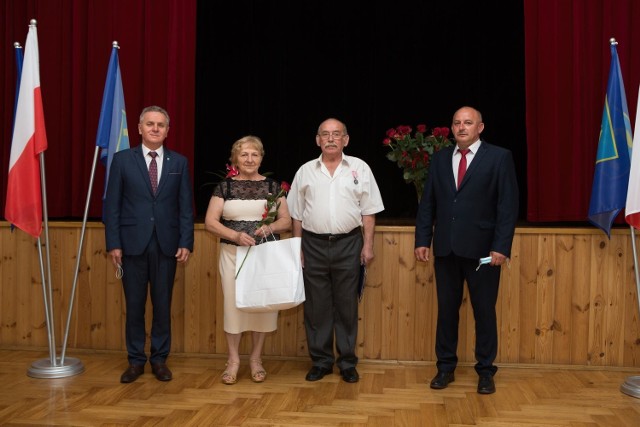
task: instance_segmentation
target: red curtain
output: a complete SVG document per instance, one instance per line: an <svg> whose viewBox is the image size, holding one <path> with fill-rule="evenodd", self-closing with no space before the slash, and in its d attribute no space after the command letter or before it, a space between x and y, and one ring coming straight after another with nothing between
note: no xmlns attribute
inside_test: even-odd
<svg viewBox="0 0 640 427"><path fill-rule="evenodd" d="M0 42L4 67L0 67L0 128L0 217L4 211L16 75L12 45L16 41L24 44L30 18L38 19L41 83L49 147L46 153L46 169L49 218L82 217L95 149L95 139L104 82L112 41L117 40L121 46L120 57L131 145L140 143L136 128L138 113L146 105L157 104L166 107L171 115L171 130L166 145L193 159L194 151L196 0L120 0L102 1L46 0L0 0L1 21ZM527 221L539 222L585 221L591 193L594 166L610 60L609 38L616 37L632 125L634 125L640 72L640 3L633 0L524 0L526 97L527 171ZM100 217L104 167L99 163L96 172L90 208L90 217Z"/></svg>
<svg viewBox="0 0 640 427"><path fill-rule="evenodd" d="M640 3L634 0L524 0L525 41L526 119L528 164L527 175L528 187L527 220L537 222L586 221L592 188L593 175L611 57L609 39L613 37L618 41L617 50L620 60L632 127L634 125L640 75ZM621 214L616 222L624 221Z"/></svg>
<svg viewBox="0 0 640 427"><path fill-rule="evenodd" d="M97 1L49 0L1 0L3 29L0 33L0 44L4 66L0 68L0 126L2 130L0 158L0 216L4 216L4 205L6 197L6 179L10 153L16 77L13 43L18 42L24 46L30 19L37 19L41 85L48 143L45 159L49 218L83 217L95 150L96 134L107 68L114 39L120 44L119 59L123 83L130 142L132 147L140 143L137 127L140 111L147 105L159 105L167 109L171 117L170 130L166 146L187 156L192 164L194 151L196 0L119 0ZM98 162L88 216L100 218L105 168Z"/></svg>

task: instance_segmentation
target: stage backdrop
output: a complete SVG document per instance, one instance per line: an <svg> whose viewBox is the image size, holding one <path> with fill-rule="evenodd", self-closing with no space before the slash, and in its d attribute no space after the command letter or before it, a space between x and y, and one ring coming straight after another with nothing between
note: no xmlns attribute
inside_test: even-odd
<svg viewBox="0 0 640 427"><path fill-rule="evenodd" d="M82 218L84 211L95 149L97 129L107 69L114 39L120 44L119 57L127 114L130 142L132 146L140 143L137 125L142 107L155 104L165 107L171 115L171 126L166 145L193 159L194 147L195 40L196 34L195 22L196 0L120 0L98 1L48 0L0 0L0 12L2 27L0 34L0 50L3 64L0 68L0 162L0 216L4 218L8 167L10 153L16 77L13 43L18 42L24 46L30 19L37 19L41 87L48 143L45 154L49 217L54 218ZM102 164L97 164L89 216L100 218L101 214L105 169Z"/></svg>
<svg viewBox="0 0 640 427"><path fill-rule="evenodd" d="M53 218L81 218L84 209L106 70L113 39L121 43L120 59L132 146L140 143L135 124L141 107L160 103L170 111L173 123L167 146L183 152L192 160L196 206L202 218L212 188L204 184L218 179L211 173L224 169L232 142L248 133L263 137L267 153L262 171L272 171L277 179L290 180L300 164L320 154L313 140L318 123L332 115L346 121L352 138L347 152L367 160L378 179L387 209L380 216L412 218L417 204L413 188L403 182L399 168L385 158L386 150L381 143L387 129L399 125L448 126L455 108L468 103L483 111L486 140L513 150L521 192L521 219L536 222L586 222L610 58L608 38L616 37L632 125L635 117L640 68L640 31L635 28L640 19L640 10L632 0L592 0L580 2L529 0L492 4L477 2L463 8L451 1L404 1L382 4L360 1L261 1L219 2L188 0L117 0L106 2L78 2L70 0L0 0L2 15L0 85L0 217L4 213L16 74L12 46L15 41L24 43L30 18L39 20L40 70L49 148L46 153L49 216ZM104 168L99 164L89 216L99 219Z"/></svg>

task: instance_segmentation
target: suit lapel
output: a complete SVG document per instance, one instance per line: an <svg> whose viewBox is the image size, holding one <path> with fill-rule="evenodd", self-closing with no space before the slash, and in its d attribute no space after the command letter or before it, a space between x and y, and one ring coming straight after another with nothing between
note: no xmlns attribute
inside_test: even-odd
<svg viewBox="0 0 640 427"><path fill-rule="evenodd" d="M163 159L162 170L160 180L157 191L157 194L159 194L167 180L170 168L172 164L172 152L165 148L164 147Z"/></svg>
<svg viewBox="0 0 640 427"><path fill-rule="evenodd" d="M139 145L131 149L134 159L136 165L140 171L142 177L143 183L144 181L149 192L153 197L153 193L150 180L148 168L146 163L142 149L140 145Z"/></svg>
<svg viewBox="0 0 640 427"><path fill-rule="evenodd" d="M453 193L457 192L457 187L452 165L454 155L456 151L456 147L455 145L446 149L450 151L447 156L445 156L447 163L443 166L449 171L450 179L448 180L450 184L450 188Z"/></svg>

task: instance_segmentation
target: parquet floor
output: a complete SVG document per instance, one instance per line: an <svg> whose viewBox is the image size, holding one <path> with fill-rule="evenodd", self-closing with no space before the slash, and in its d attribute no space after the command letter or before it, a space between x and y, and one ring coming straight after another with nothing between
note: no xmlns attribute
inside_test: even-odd
<svg viewBox="0 0 640 427"><path fill-rule="evenodd" d="M471 366L460 366L456 372L456 381L444 390L431 390L427 383L436 371L432 363L408 363L361 361L358 368L362 380L354 385L343 382L337 372L317 382L305 382L304 377L310 365L307 359L285 360L265 358L264 365L269 374L266 383L256 385L250 381L247 359L243 359L237 385L227 386L219 382L225 360L215 356L173 355L168 362L175 375L173 381L161 383L148 372L133 384L119 384L119 376L126 366L125 355L121 353L71 352L66 356L80 359L86 369L83 373L65 378L53 379L30 378L26 373L33 362L49 358L46 352L0 349L0 425L5 426L377 426L385 427L400 426L572 426L640 426L640 399L620 393L620 385L630 376L640 375L638 371L611 369L583 369L552 367L501 366L496 378L497 392L491 396L476 394L477 377Z"/></svg>

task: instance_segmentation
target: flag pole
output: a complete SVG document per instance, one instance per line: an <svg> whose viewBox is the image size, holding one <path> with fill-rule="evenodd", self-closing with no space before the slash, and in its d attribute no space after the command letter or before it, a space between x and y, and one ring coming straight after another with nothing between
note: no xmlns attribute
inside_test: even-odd
<svg viewBox="0 0 640 427"><path fill-rule="evenodd" d="M100 147L96 145L87 194L81 232L76 258L76 263L74 271L74 276L71 293L69 299L69 306L65 331L62 348L61 359L61 363L64 363L67 344L75 296L75 292L77 287L77 283L80 266L82 251L88 216L92 190L94 181L96 166L99 154Z"/></svg>
<svg viewBox="0 0 640 427"><path fill-rule="evenodd" d="M47 198L45 165L44 152L39 152L40 171L41 191L45 240L46 266L47 281L44 280L44 271L45 267L42 261L41 248L40 244L41 240L38 236L38 244L39 248L41 273L43 281L44 305L49 338L49 359L43 359L33 362L27 372L28 376L36 378L59 378L77 374L85 369L78 360L70 360L69 364L65 365L56 357L55 334L53 308L53 296L51 275L50 250L50 242L48 228L48 219ZM31 19L29 27L35 29L37 28L37 20Z"/></svg>
<svg viewBox="0 0 640 427"><path fill-rule="evenodd" d="M640 376L629 376L620 387L620 391L623 393L633 397L640 398ZM636 242L635 234L635 230L633 226L630 226L630 231L634 264L635 279L639 312L640 314L640 273L638 270L638 262Z"/></svg>
<svg viewBox="0 0 640 427"><path fill-rule="evenodd" d="M635 228L639 226L638 217L640 210L640 187L638 184L640 175L640 88L638 94L638 106L636 113L635 127L631 143L627 144L631 159L630 166L628 187L625 208L625 220L629 224L633 255L637 302L640 314L640 275L635 232ZM621 392L640 399L640 376L629 376L620 387Z"/></svg>
<svg viewBox="0 0 640 427"><path fill-rule="evenodd" d="M113 123L112 118L114 106L113 98L118 86L116 76L119 71L119 65L117 61L117 50L120 48L117 41L112 41L112 55L110 61L105 84L105 92L103 95L103 103L98 128L98 133L87 193L80 237L78 247L74 272L74 277L69 300L69 307L62 348L61 358L61 362L64 363L65 359L71 321L77 286L85 234L95 176L96 168L100 153L100 149L110 149L109 145ZM108 130L105 140L103 130ZM112 71L117 71L112 77ZM111 102L109 102L109 95L111 95ZM107 169L108 171L109 162L107 161ZM112 86L110 83L113 76ZM120 126L118 127L121 133ZM128 148L128 141L126 145Z"/></svg>

